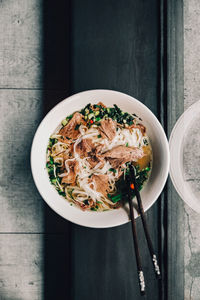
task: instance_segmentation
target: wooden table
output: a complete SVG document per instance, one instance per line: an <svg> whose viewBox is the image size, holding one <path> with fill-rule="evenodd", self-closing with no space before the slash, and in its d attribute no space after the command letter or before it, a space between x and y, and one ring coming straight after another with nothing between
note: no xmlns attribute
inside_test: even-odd
<svg viewBox="0 0 200 300"><path fill-rule="evenodd" d="M0 107L1 111L0 124L0 157L1 161L0 178L0 300L72 299L77 300L121 300L140 299L130 224L114 228L97 230L81 227L65 221L44 204L34 185L31 174L29 159L31 143L35 131L42 118L56 103L70 95L83 90L101 88L119 90L137 98L150 108L158 117L169 135L177 119L186 107L196 99L190 97L197 83L188 74L192 74L190 64L198 50L195 46L198 41L198 31L194 30L193 25L200 27L197 16L200 11L199 1L191 0L180 1L152 0L147 1L135 0L119 1L75 0L46 1L36 0L0 0ZM154 246L158 250L162 273L162 279L159 283L155 279L140 220L136 221L148 294L145 299L156 300L168 299L173 300L189 299L198 300L200 296L200 275L199 264L200 256L199 235L197 229L200 224L199 216L182 203L169 181L161 197L146 214ZM191 55L189 49L192 42L194 47ZM183 50L188 54L184 61ZM193 96L199 96L198 89ZM184 67L188 71L184 77ZM183 25L183 13L186 18ZM198 71L195 62L193 68ZM187 89L184 95L184 84Z"/></svg>

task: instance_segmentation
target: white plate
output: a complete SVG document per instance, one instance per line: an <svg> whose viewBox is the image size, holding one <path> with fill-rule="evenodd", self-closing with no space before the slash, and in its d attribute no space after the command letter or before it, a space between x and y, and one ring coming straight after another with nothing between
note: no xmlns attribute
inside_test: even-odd
<svg viewBox="0 0 200 300"><path fill-rule="evenodd" d="M173 183L178 193L183 200L194 210L200 214L200 173L199 169L200 163L200 100L187 109L181 116L178 120L173 129L171 134L169 143L170 147L170 154L171 158L170 169L170 176Z"/></svg>
<svg viewBox="0 0 200 300"><path fill-rule="evenodd" d="M49 138L61 121L67 116L81 109L89 103L95 103L102 101L105 105L110 106L116 104L124 111L131 113L135 113L142 118L143 122L147 129L147 134L151 141L153 153L153 165L151 175L149 181L141 192L141 195L145 211L150 208L159 196L163 188L167 178L169 169L169 153L168 142L163 129L161 125L153 113L142 103L128 95L116 91L108 90L90 90L72 96L64 100L57 105L48 113L39 126L34 137L31 152L31 165L33 177L36 185L41 195L46 202L53 210L66 219L77 224L89 227L102 228L117 226L128 222L129 218L127 212L124 208L103 212L83 211L76 207L69 204L67 200L60 196L55 189L50 183L47 172L45 168L46 150ZM137 218L137 211L135 215Z"/></svg>

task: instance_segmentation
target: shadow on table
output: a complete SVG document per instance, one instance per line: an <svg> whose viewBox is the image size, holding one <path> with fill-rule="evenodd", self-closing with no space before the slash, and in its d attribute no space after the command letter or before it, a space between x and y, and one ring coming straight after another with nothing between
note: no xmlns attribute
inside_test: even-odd
<svg viewBox="0 0 200 300"><path fill-rule="evenodd" d="M61 0L57 2L53 0L48 1L43 1L43 59L43 95L44 115L54 106L63 99L69 96L69 52L70 30L70 0ZM45 204L44 211L44 218L45 222L44 227L45 232L44 239L44 299L70 299L70 261L71 243L70 228L71 224L56 214Z"/></svg>

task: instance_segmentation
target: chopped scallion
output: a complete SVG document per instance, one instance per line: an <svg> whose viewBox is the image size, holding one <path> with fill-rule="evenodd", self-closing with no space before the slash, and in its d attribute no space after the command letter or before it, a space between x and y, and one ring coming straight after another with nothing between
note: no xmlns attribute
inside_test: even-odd
<svg viewBox="0 0 200 300"><path fill-rule="evenodd" d="M61 122L64 127L68 122L69 121L65 119Z"/></svg>

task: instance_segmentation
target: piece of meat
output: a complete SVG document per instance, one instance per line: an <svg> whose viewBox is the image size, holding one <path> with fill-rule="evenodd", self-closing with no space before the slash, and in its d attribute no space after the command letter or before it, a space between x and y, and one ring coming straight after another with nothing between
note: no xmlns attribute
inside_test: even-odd
<svg viewBox="0 0 200 300"><path fill-rule="evenodd" d="M116 122L115 122L110 118L108 119L103 119L100 124L99 129L103 138L108 138L109 140L113 140L114 136L115 138L116 132Z"/></svg>
<svg viewBox="0 0 200 300"><path fill-rule="evenodd" d="M99 152L100 152L103 147L102 143L95 147L97 148L91 149L93 150L89 153L88 154L89 157L88 160L89 163L92 169L93 168L98 164L101 163L99 166L99 168L102 168L104 166L105 162L104 158L103 158Z"/></svg>
<svg viewBox="0 0 200 300"><path fill-rule="evenodd" d="M130 161L136 161L144 156L144 154L143 150L138 148L134 148L128 147L121 145L122 146L118 146L102 154L102 156L106 158L109 161L113 168L117 168L121 166L123 164Z"/></svg>
<svg viewBox="0 0 200 300"><path fill-rule="evenodd" d="M98 174L100 175L93 174L91 178L90 177L90 182L94 182L95 186L97 192L99 192L105 196L107 196L107 193L109 193L109 186L108 175L102 174Z"/></svg>
<svg viewBox="0 0 200 300"><path fill-rule="evenodd" d="M104 166L105 162L104 157L103 159L100 155L99 157L97 156L90 155L90 156L87 161L88 161L91 167L92 168L96 167L97 164L99 164L99 169L100 168L102 168ZM102 163L100 164L98 163Z"/></svg>
<svg viewBox="0 0 200 300"><path fill-rule="evenodd" d="M140 123L138 124L133 124L128 127L129 129L134 128L138 128L142 133L142 135L144 135L146 131L146 127Z"/></svg>
<svg viewBox="0 0 200 300"><path fill-rule="evenodd" d="M89 154L92 150L93 152L95 148L94 144L91 139L87 138L86 139L82 139L81 142L78 143L76 147L76 151L77 153L80 157L84 157L88 156L88 152Z"/></svg>
<svg viewBox="0 0 200 300"><path fill-rule="evenodd" d="M123 164L127 162L127 160L126 159L114 158L108 158L108 160L110 163L112 167L112 168L117 169Z"/></svg>
<svg viewBox="0 0 200 300"><path fill-rule="evenodd" d="M72 118L68 123L68 124L63 127L59 132L59 134L65 137L67 137L73 139L77 139L80 134L79 130L76 127L81 124L85 124L85 120L84 120L82 115L80 113L76 112L75 112Z"/></svg>
<svg viewBox="0 0 200 300"><path fill-rule="evenodd" d="M79 165L78 161L74 160L73 161L69 161L68 160L67 165L69 169L69 174L62 178L62 183L65 183L70 184L75 183L77 174L78 174L79 170Z"/></svg>
<svg viewBox="0 0 200 300"><path fill-rule="evenodd" d="M118 158L122 159L124 158L135 161L136 160L143 157L144 153L142 149L123 146L124 145L119 145L106 152L102 154L103 157L112 158Z"/></svg>
<svg viewBox="0 0 200 300"><path fill-rule="evenodd" d="M98 167L102 168L103 167L105 162L104 159L99 153L101 150L103 146L104 145L99 144L98 146L95 146L91 139L83 139L76 147L76 151L81 158L85 157L89 157L87 160L92 168L94 168L100 161L101 163L102 164Z"/></svg>

